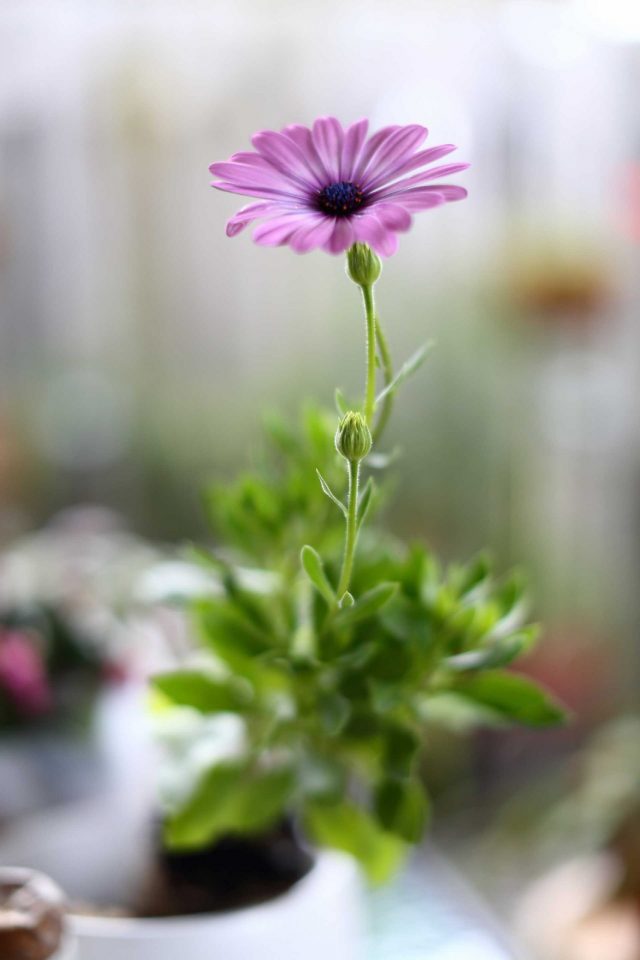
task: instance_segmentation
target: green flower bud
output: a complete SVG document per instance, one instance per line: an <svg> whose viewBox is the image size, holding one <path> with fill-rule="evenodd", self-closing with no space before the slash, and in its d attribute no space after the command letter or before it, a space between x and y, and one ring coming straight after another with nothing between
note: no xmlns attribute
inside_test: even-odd
<svg viewBox="0 0 640 960"><path fill-rule="evenodd" d="M372 286L378 279L382 270L381 260L368 244L354 243L347 252L347 271L350 278L357 284L361 286Z"/></svg>
<svg viewBox="0 0 640 960"><path fill-rule="evenodd" d="M335 444L337 452L350 462L359 462L367 456L372 447L372 437L368 426L362 414L358 412L350 411L341 418L335 437Z"/></svg>

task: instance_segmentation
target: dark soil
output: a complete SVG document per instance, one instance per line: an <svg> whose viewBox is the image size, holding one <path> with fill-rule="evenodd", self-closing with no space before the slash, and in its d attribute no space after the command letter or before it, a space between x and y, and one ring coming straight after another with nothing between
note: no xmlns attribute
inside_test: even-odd
<svg viewBox="0 0 640 960"><path fill-rule="evenodd" d="M104 910L82 906L77 912L107 915L126 915L140 917L174 917L232 910L265 902L287 891L310 870L314 858L301 846L291 822L283 822L268 833L255 837L230 836L203 850L179 853L160 849L134 904L129 904L124 910L111 908Z"/></svg>

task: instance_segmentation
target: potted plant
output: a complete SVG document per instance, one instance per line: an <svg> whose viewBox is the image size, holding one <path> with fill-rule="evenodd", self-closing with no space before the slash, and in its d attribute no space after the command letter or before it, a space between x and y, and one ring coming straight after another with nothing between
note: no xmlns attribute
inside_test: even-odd
<svg viewBox="0 0 640 960"><path fill-rule="evenodd" d="M0 782L0 820L111 788L120 748L112 729L123 698L121 687L129 671L131 639L131 618L122 614L131 606L131 581L156 558L149 547L115 528L109 515L92 507L65 512L41 532L20 538L0 554Z"/></svg>
<svg viewBox="0 0 640 960"><path fill-rule="evenodd" d="M344 128L334 118L322 118L309 129L297 125L253 137L254 149L212 166L215 188L255 198L229 221L226 232L232 237L258 218L254 239L267 247L288 244L298 254L320 248L332 254L346 254L348 275L361 293L365 312L366 370L363 402L351 405L337 390L338 416L309 408L300 431L273 420L268 423L269 448L258 468L210 497L211 511L227 542L215 555L201 550L198 559L210 573L211 593L195 602L192 614L200 649L194 658L152 679L156 706L162 716L199 714L210 731L209 749L188 767L183 744L174 749L177 773L163 791L162 853L147 900L134 919L83 917L76 920L82 960L175 960L179 950L191 959L264 957L351 960L358 952L358 862L372 882L386 881L423 833L430 811L418 770L425 725L431 717L471 715L484 722L557 723L563 714L553 700L530 680L504 669L535 642L536 627L523 625L523 588L518 575L496 582L485 557L444 570L424 543L404 544L370 523L383 496L375 476L391 462L380 447L399 387L424 361L429 347L423 347L395 373L373 296L384 258L395 254L398 233L409 229L414 212L464 198L466 190L437 180L466 168L467 164L429 165L455 149L449 145L420 150L428 131L417 125L387 127L368 138L366 120Z"/></svg>

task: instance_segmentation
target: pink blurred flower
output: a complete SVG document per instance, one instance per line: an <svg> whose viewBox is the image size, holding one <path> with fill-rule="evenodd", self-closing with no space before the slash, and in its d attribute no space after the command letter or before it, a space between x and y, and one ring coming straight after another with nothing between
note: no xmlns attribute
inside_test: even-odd
<svg viewBox="0 0 640 960"><path fill-rule="evenodd" d="M47 712L52 707L52 693L49 685L43 660L32 639L27 632L16 630L0 630L0 687L4 689L18 710L25 715L36 716Z"/></svg>
<svg viewBox="0 0 640 960"><path fill-rule="evenodd" d="M450 144L419 150L429 131L420 125L388 126L367 138L368 120L361 120L345 128L333 117L318 118L310 129L299 124L286 127L280 132L263 130L251 138L255 151L235 153L227 162L212 163L210 170L217 179L211 184L220 190L260 198L243 208L227 223L227 235L234 236L256 219L263 220L252 235L257 243L270 246L289 244L295 252L304 253L319 247L333 254L341 253L356 242L367 243L382 256L390 256L397 250L397 233L409 230L413 213L466 197L467 191L463 187L430 181L465 170L469 164L457 163L433 167L427 166L457 149Z"/></svg>

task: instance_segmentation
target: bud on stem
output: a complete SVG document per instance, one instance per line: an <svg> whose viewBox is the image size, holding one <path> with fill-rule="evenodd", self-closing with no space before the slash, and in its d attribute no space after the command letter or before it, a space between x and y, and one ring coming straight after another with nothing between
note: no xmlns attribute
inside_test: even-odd
<svg viewBox="0 0 640 960"><path fill-rule="evenodd" d="M379 257L367 244L354 243L347 253L347 271L350 278L357 284L363 287L370 287L374 285L380 276L382 269L382 264Z"/></svg>
<svg viewBox="0 0 640 960"><path fill-rule="evenodd" d="M358 463L365 459L371 449L372 443L372 438L370 430L363 415L356 411L348 411L340 421L335 436L336 451L351 463Z"/></svg>

